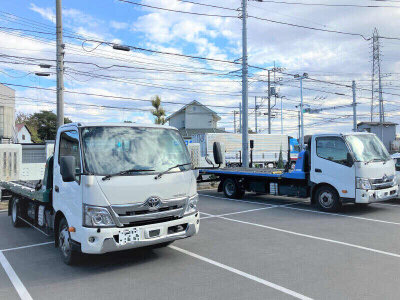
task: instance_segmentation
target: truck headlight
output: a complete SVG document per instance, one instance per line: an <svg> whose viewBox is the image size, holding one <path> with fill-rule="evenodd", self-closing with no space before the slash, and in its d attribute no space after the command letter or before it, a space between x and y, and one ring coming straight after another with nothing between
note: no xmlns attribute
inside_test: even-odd
<svg viewBox="0 0 400 300"><path fill-rule="evenodd" d="M356 181L356 188L359 189L368 190L372 189L372 186L369 180L370 179L362 178L358 178L357 176Z"/></svg>
<svg viewBox="0 0 400 300"><path fill-rule="evenodd" d="M188 204L185 213L186 214L192 213L197 211L197 205L199 197L198 194L188 198Z"/></svg>
<svg viewBox="0 0 400 300"><path fill-rule="evenodd" d="M115 226L114 220L107 209L108 208L85 205L84 204L83 221L83 226L92 227L110 227Z"/></svg>

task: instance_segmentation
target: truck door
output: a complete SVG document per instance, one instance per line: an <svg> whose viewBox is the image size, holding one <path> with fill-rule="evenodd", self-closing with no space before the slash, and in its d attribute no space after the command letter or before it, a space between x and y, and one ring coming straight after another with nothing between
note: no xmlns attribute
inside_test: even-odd
<svg viewBox="0 0 400 300"><path fill-rule="evenodd" d="M343 138L339 136L324 136L322 137L317 137L312 141L311 154L312 152L311 163L310 178L313 183L327 183L335 187L338 192L340 197L347 198L355 198L355 169L354 165L350 166L347 162L347 156L349 152L348 148Z"/></svg>
<svg viewBox="0 0 400 300"><path fill-rule="evenodd" d="M72 182L63 182L60 170L60 158L63 156L75 156L76 170L77 174L81 172L80 146L79 139L79 133L75 130L67 130L60 133L58 142L56 146L54 160L53 201L54 210L61 210L65 215L70 226L77 226L82 224L82 193L80 185L80 176L76 176L76 180Z"/></svg>

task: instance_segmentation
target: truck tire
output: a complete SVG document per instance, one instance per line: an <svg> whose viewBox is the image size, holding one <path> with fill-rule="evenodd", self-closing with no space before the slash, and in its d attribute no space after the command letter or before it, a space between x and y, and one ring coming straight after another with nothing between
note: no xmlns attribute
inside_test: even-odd
<svg viewBox="0 0 400 300"><path fill-rule="evenodd" d="M325 186L321 186L316 190L315 194L315 198L316 196L315 202L319 210L327 212L337 212L341 207L341 203L337 191L333 188L327 185L323 185Z"/></svg>
<svg viewBox="0 0 400 300"><path fill-rule="evenodd" d="M245 193L245 191L240 188L235 180L231 178L228 178L224 180L223 185L223 190L225 197L233 199L239 199L243 197Z"/></svg>
<svg viewBox="0 0 400 300"><path fill-rule="evenodd" d="M68 230L69 227L66 219L64 218L59 222L58 245L61 256L65 264L69 265L73 265L77 263L78 262L80 257L80 253L72 249L70 234Z"/></svg>
<svg viewBox="0 0 400 300"><path fill-rule="evenodd" d="M23 222L19 219L20 215L20 211L18 201L19 203L19 199L17 198L13 198L11 204L11 221L13 226L16 227L21 227L23 224Z"/></svg>

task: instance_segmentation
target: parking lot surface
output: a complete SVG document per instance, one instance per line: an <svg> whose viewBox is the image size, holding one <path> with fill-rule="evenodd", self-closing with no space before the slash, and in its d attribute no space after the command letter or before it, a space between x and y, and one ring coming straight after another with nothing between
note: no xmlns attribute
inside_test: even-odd
<svg viewBox="0 0 400 300"><path fill-rule="evenodd" d="M400 286L400 200L373 204L368 207L346 206L337 214L321 213L304 200L247 194L242 200L226 199L214 190L200 192L199 206L202 218L199 235L179 241L164 249L139 249L97 256L85 256L80 264L72 267L64 265L50 238L29 227L13 228L6 212L0 212L0 299L111 299L292 299L398 299Z"/></svg>

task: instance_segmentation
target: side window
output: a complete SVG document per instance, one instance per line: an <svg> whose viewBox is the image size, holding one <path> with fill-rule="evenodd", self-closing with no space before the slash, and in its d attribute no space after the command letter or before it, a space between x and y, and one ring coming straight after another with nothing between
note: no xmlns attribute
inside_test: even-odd
<svg viewBox="0 0 400 300"><path fill-rule="evenodd" d="M317 156L337 163L346 165L347 161L347 157L348 151L347 147L343 139L338 137L320 137L322 138L317 138L316 143L316 150Z"/></svg>
<svg viewBox="0 0 400 300"><path fill-rule="evenodd" d="M58 162L60 162L60 157L67 156L73 156L75 157L76 169L76 173L81 173L80 157L79 144L79 137L78 132L74 131L67 131L61 133L60 138L59 153ZM79 180L79 176L77 176L77 181Z"/></svg>

